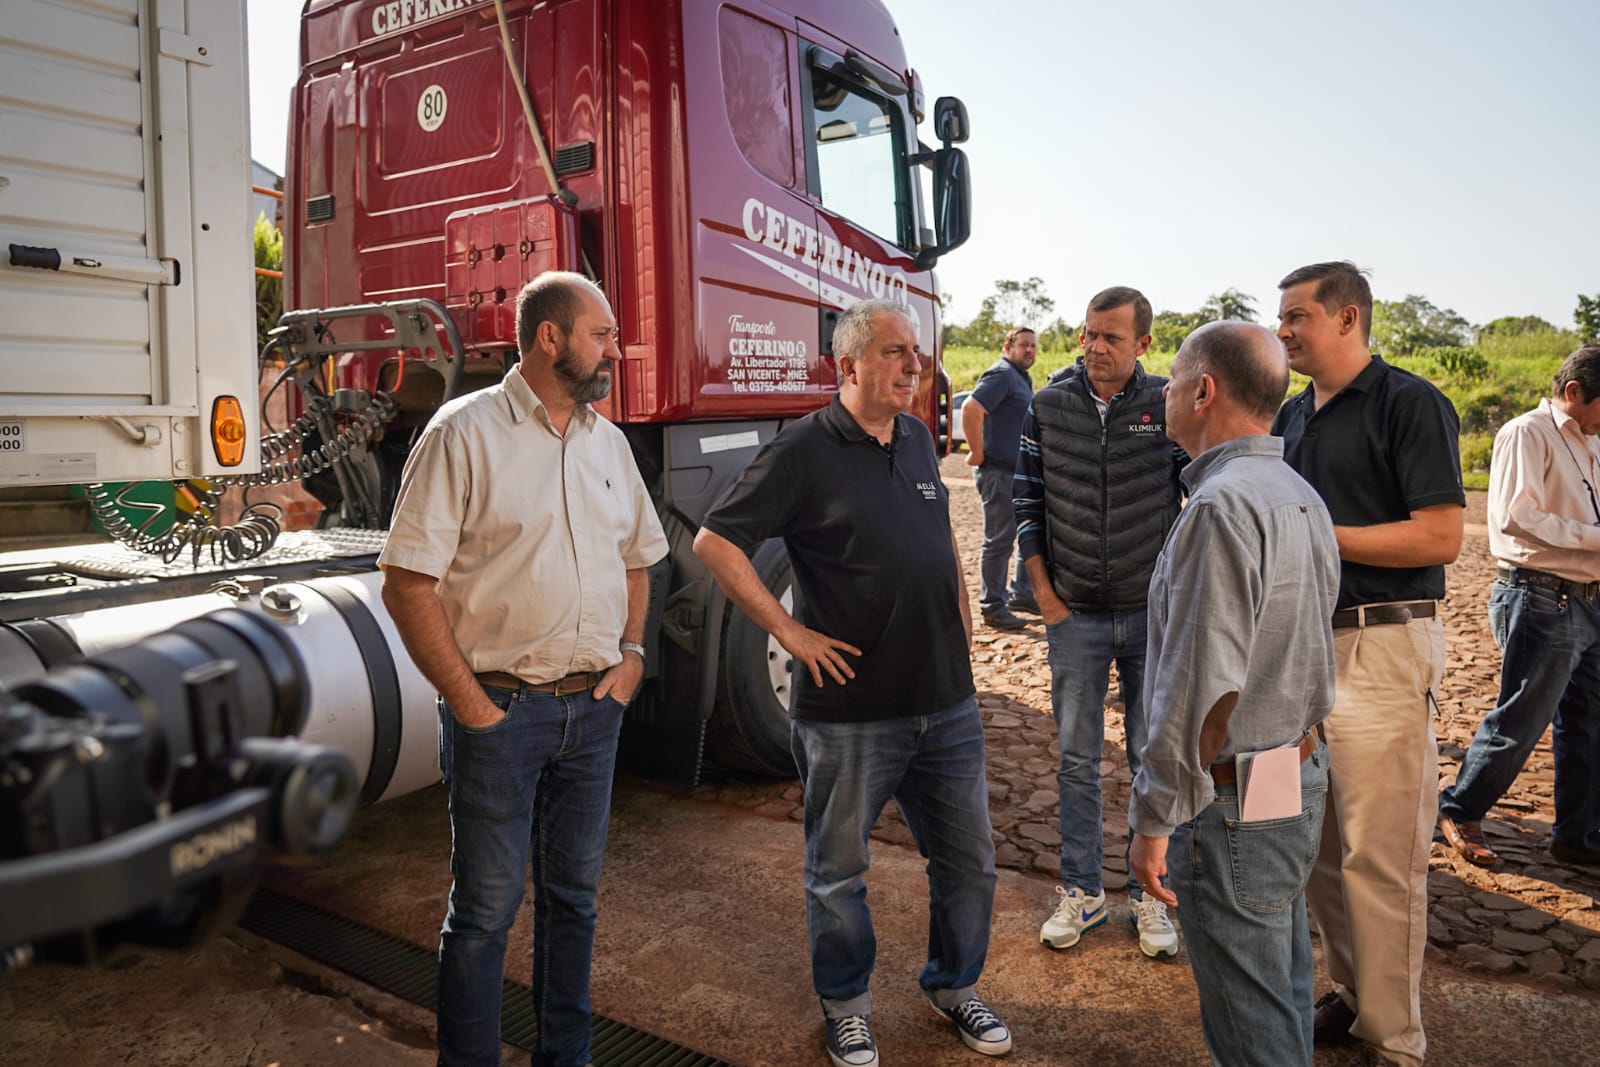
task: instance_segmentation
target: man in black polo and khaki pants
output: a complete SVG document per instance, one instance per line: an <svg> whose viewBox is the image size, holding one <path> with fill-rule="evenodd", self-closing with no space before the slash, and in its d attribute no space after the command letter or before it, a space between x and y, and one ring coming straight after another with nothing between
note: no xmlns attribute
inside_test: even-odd
<svg viewBox="0 0 1600 1067"><path fill-rule="evenodd" d="M1329 753L1329 800L1320 851L1307 892L1335 989L1317 1003L1314 1038L1322 1044L1364 1039L1393 1064L1421 1065L1426 1048L1420 1013L1420 977L1426 941L1427 867L1437 802L1437 752L1430 711L1431 695L1442 675L1446 647L1437 602L1444 594L1444 566L1457 558L1464 529L1456 412L1428 381L1387 364L1368 350L1372 300L1366 277L1348 261L1300 267L1281 281L1280 336L1292 368L1311 377L1311 384L1281 408L1272 430L1285 439L1285 459L1321 494L1330 511L1341 556L1341 584L1334 617L1336 692L1334 707L1322 725Z"/></svg>

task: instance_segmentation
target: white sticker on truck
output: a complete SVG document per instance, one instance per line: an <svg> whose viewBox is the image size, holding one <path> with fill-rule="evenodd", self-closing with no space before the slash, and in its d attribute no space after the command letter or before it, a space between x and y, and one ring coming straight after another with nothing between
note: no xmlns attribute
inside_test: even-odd
<svg viewBox="0 0 1600 1067"><path fill-rule="evenodd" d="M433 83L425 89L419 99L417 109L417 120L421 128L426 132L434 132L443 124L447 107L447 99L443 86Z"/></svg>
<svg viewBox="0 0 1600 1067"><path fill-rule="evenodd" d="M96 477L97 460L94 452L29 454L0 452L0 483L26 481L47 484L63 484L75 481L92 480Z"/></svg>
<svg viewBox="0 0 1600 1067"><path fill-rule="evenodd" d="M708 436L701 439L700 446L703 455L745 448L754 448L760 445L759 435L755 430L731 434Z"/></svg>
<svg viewBox="0 0 1600 1067"><path fill-rule="evenodd" d="M19 420L2 420L0 424L0 454L14 454L27 452L26 437L26 424Z"/></svg>

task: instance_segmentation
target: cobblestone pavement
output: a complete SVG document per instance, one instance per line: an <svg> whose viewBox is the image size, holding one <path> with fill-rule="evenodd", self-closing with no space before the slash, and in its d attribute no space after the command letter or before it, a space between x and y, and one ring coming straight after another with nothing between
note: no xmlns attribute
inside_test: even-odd
<svg viewBox="0 0 1600 1067"><path fill-rule="evenodd" d="M1551 988L1600 991L1600 869L1560 864L1547 851L1553 815L1553 769L1548 732L1517 782L1485 822L1485 831L1504 860L1498 869L1484 870L1464 862L1436 836L1430 867L1429 958L1496 975L1522 975ZM1023 633L1002 633L979 625L973 641L973 666L987 734L991 811L1000 865L1039 875L1041 921L1054 899L1047 884L1056 878L1060 839L1057 818L1055 726L1050 715L1049 672L1043 626L1035 620ZM1450 568L1444 614L1449 653L1435 726L1440 740L1440 786L1451 782L1479 721L1495 704L1501 659L1487 627L1486 604L1495 564L1487 550L1482 494L1469 494L1467 538L1459 561ZM1108 891L1125 888L1126 814L1130 783L1115 679L1109 695L1103 777L1106 782L1104 879ZM692 793L775 818L801 819L801 789L795 782L722 775ZM942 465L975 618L982 515L964 455L948 457ZM874 829L874 838L910 847L913 841L897 809L891 805Z"/></svg>

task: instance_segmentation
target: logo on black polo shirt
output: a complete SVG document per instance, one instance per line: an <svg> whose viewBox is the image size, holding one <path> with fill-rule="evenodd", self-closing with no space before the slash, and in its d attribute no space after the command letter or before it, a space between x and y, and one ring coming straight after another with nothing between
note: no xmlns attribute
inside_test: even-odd
<svg viewBox="0 0 1600 1067"><path fill-rule="evenodd" d="M1139 421L1135 423L1129 423L1126 428L1128 432L1138 434L1164 433L1164 424L1155 422L1151 411L1145 411L1139 414Z"/></svg>
<svg viewBox="0 0 1600 1067"><path fill-rule="evenodd" d="M921 491L925 499L932 500L938 499L936 483L929 481L921 481L916 483L917 488Z"/></svg>

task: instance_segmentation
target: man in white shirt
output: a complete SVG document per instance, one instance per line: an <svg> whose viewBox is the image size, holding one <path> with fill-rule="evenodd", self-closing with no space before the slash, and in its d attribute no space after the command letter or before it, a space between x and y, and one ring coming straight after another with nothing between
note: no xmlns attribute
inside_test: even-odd
<svg viewBox="0 0 1600 1067"><path fill-rule="evenodd" d="M533 1002L537 1027L534 1067L580 1067L591 1060L589 982L595 907L622 711L641 682L650 567L668 546L624 435L590 406L608 394L617 353L615 317L600 290L580 275L549 271L525 286L516 303L520 361L498 385L458 398L437 411L408 457L389 538L378 562L384 571L383 598L413 660L441 695L441 763L448 786L454 877L440 943L438 1018L440 1065L500 1063L500 1002L507 934L521 902L530 855L533 862Z"/></svg>
<svg viewBox="0 0 1600 1067"><path fill-rule="evenodd" d="M1455 782L1440 797L1440 827L1449 843L1470 863L1491 867L1499 861L1480 829L1482 818L1511 785L1546 728L1554 719L1555 809L1551 853L1560 862L1600 866L1600 668L1600 468L1600 344L1588 344L1568 356L1555 375L1552 396L1505 425L1496 436L1491 467L1488 518L1490 550L1500 564L1489 604L1490 627L1503 653L1500 699L1477 730Z"/></svg>

